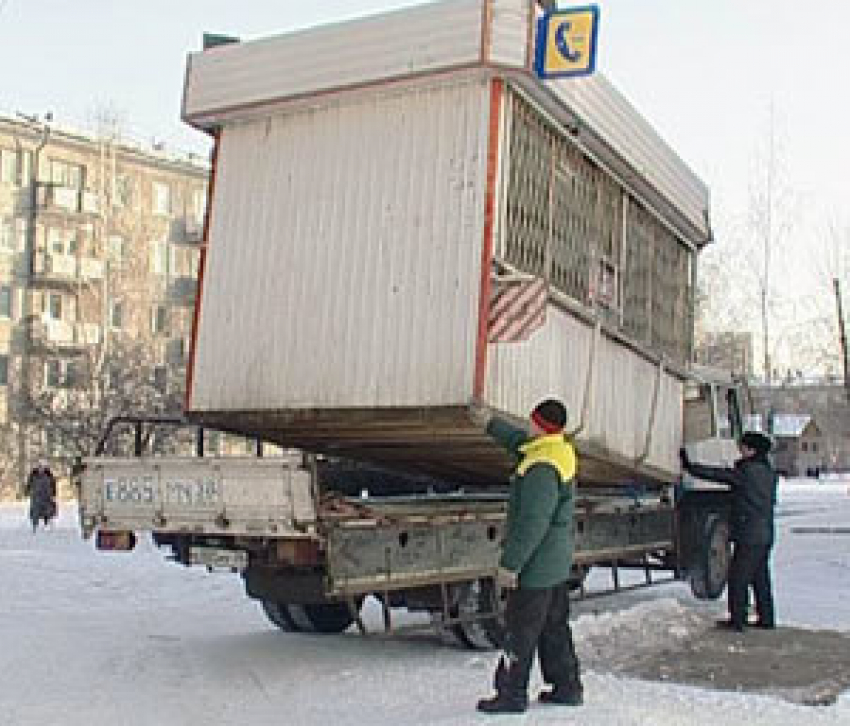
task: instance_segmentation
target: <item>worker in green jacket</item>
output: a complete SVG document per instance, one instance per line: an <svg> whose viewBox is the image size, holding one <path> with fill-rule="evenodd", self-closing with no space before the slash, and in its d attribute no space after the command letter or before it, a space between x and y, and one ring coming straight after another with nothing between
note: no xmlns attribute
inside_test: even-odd
<svg viewBox="0 0 850 726"><path fill-rule="evenodd" d="M497 587L508 591L505 615L506 633L504 648L495 675L496 696L478 701L478 710L487 713L523 713L528 707L528 681L535 653L539 654L543 680L552 687L539 695L541 702L576 706L583 702L583 690L569 622L569 580L573 551L574 488L577 465L574 449L563 434L568 414L562 402L549 398L537 405L531 413L531 434L485 414L478 417L481 424L487 420L487 433L516 456L518 463L511 482L505 537L496 578Z"/></svg>

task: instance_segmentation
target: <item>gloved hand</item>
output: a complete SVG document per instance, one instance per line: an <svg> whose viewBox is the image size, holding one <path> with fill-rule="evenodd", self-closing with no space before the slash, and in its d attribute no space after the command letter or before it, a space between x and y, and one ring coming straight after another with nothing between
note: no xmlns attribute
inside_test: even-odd
<svg viewBox="0 0 850 726"><path fill-rule="evenodd" d="M513 590L517 589L519 580L517 573L506 568L500 566L497 570L494 578L496 586L498 590Z"/></svg>
<svg viewBox="0 0 850 726"><path fill-rule="evenodd" d="M687 452L683 446L679 451L679 457L683 468L687 470L691 466L691 461Z"/></svg>
<svg viewBox="0 0 850 726"><path fill-rule="evenodd" d="M468 412L470 418L476 426L486 429L492 417L491 410L474 399L469 403Z"/></svg>

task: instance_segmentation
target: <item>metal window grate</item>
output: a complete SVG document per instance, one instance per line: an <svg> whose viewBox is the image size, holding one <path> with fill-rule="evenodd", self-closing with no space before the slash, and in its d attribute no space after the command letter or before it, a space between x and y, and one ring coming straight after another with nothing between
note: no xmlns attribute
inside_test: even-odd
<svg viewBox="0 0 850 726"><path fill-rule="evenodd" d="M583 305L599 309L607 322L619 327L626 335L683 365L691 355L691 303L690 250L683 243L601 168L517 94L510 94L506 198L503 250L506 262L519 270L548 279L551 285Z"/></svg>

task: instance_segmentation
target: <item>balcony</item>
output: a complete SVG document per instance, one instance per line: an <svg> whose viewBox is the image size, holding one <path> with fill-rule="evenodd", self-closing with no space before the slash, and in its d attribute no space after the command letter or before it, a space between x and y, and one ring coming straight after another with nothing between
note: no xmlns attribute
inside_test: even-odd
<svg viewBox="0 0 850 726"><path fill-rule="evenodd" d="M167 296L168 301L174 304L181 305L193 305L194 303L197 291L197 279L187 276L173 277L168 283Z"/></svg>
<svg viewBox="0 0 850 726"><path fill-rule="evenodd" d="M101 339L101 327L96 324L75 324L62 320L57 320L47 317L43 317L32 322L32 343L35 348L47 350L77 350L98 344Z"/></svg>
<svg viewBox="0 0 850 726"><path fill-rule="evenodd" d="M93 346L101 343L101 326L97 324L87 323L76 326L75 334L75 338L79 344L86 346Z"/></svg>
<svg viewBox="0 0 850 726"><path fill-rule="evenodd" d="M77 258L69 255L62 255L37 252L34 261L34 276L37 281L58 283L72 283L77 281L78 263Z"/></svg>
<svg viewBox="0 0 850 726"><path fill-rule="evenodd" d="M197 220L193 217L186 217L184 218L171 220L169 226L169 237L168 241L174 244L187 245L194 245L202 243L203 233L203 223Z"/></svg>
<svg viewBox="0 0 850 726"><path fill-rule="evenodd" d="M167 366L173 368L181 368L186 363L186 344L183 338L175 338L166 340L164 352L164 361Z"/></svg>
<svg viewBox="0 0 850 726"><path fill-rule="evenodd" d="M75 346L75 338L73 325L66 321L44 318L33 321L32 334L33 345L36 347L49 348L66 348Z"/></svg>
<svg viewBox="0 0 850 726"><path fill-rule="evenodd" d="M100 198L98 194L94 192L84 190L80 194L80 211L87 214L100 214Z"/></svg>
<svg viewBox="0 0 850 726"><path fill-rule="evenodd" d="M47 183L39 183L37 193L38 207L44 211L57 211L69 213L98 214L100 210L100 202L99 195L94 192Z"/></svg>
<svg viewBox="0 0 850 726"><path fill-rule="evenodd" d="M100 260L88 258L80 258L79 263L79 272L81 277L86 280L97 279L95 280L103 279L105 268L104 262Z"/></svg>
<svg viewBox="0 0 850 726"><path fill-rule="evenodd" d="M87 258L79 258L69 255L37 252L34 261L34 277L37 282L57 284L69 284L94 280L103 280L105 272L105 265L102 260Z"/></svg>

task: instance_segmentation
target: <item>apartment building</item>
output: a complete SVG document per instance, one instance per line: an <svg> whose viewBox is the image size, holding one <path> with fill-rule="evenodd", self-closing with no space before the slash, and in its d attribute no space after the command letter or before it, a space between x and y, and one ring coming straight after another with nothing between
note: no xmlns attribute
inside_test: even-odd
<svg viewBox="0 0 850 726"><path fill-rule="evenodd" d="M98 138L61 129L44 122L0 116L0 430L2 434L0 457L6 465L0 479L17 479L36 456L61 457L69 455L51 429L28 411L35 397L70 391L91 384L92 361L102 361L109 352L131 344L146 353L159 389L182 392L196 289L209 169L204 161L131 145L118 139Z"/></svg>

